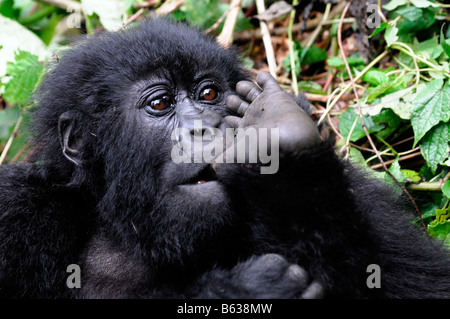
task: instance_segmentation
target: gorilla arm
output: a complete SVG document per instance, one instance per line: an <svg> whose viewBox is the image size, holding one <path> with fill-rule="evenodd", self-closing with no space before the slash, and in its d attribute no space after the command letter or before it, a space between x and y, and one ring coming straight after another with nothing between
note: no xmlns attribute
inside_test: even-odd
<svg viewBox="0 0 450 319"><path fill-rule="evenodd" d="M449 257L441 245L427 238L410 223L412 216L389 186L367 177L365 173L338 159L331 144L321 141L315 125L289 95L283 92L274 79L268 73L261 73L255 78L260 87L248 81L238 82L236 90L239 96L230 96L227 100L227 106L241 117L226 117L227 123L234 127L279 128L280 166L276 174L260 174L259 165L215 164L219 179L226 185L235 202L247 203L238 208L243 214L251 207L257 212L255 218L262 226L253 228L255 238L265 237L273 246L260 248L261 252L277 253L287 258L289 262L305 267L311 278L324 286L326 296L363 297L404 297L409 298L450 296L449 278L450 274ZM368 277L367 268L371 264L380 265L383 285L380 289L369 289L366 282ZM441 269L437 276L433 269ZM423 276L417 276L417 271L423 272Z"/></svg>

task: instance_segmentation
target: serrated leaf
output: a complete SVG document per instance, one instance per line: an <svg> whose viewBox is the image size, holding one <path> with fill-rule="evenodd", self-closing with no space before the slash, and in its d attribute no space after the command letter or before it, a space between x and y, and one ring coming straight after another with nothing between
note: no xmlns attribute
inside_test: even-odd
<svg viewBox="0 0 450 319"><path fill-rule="evenodd" d="M448 122L450 118L450 82L443 83L443 79L435 79L429 83L427 87L418 94L412 103L413 107L413 112L411 121L414 131L415 138L413 148L417 143L429 130L440 122Z"/></svg>
<svg viewBox="0 0 450 319"><path fill-rule="evenodd" d="M398 32L398 28L397 27L392 25L388 25L385 32L385 40L388 47L389 47L395 42L398 40L398 35L397 37Z"/></svg>
<svg viewBox="0 0 450 319"><path fill-rule="evenodd" d="M404 184L404 181L405 177L402 172L398 160L398 158L396 158L389 168L389 172L402 184ZM386 175L386 177L388 180L389 183L392 178L388 175Z"/></svg>
<svg viewBox="0 0 450 319"><path fill-rule="evenodd" d="M445 184L443 185L442 190L443 194L448 198L450 198L450 180L447 180Z"/></svg>
<svg viewBox="0 0 450 319"><path fill-rule="evenodd" d="M38 57L28 52L19 50L19 51L15 56L15 63L7 62L7 73L11 78L5 86L3 97L6 101L13 105L25 105L30 97L37 83L39 78L43 71L43 67L41 63L38 62Z"/></svg>
<svg viewBox="0 0 450 319"><path fill-rule="evenodd" d="M431 129L424 137L421 144L420 149L422 154L433 172L433 174L436 170L438 165L446 159L448 155L449 129L449 123L441 123Z"/></svg>

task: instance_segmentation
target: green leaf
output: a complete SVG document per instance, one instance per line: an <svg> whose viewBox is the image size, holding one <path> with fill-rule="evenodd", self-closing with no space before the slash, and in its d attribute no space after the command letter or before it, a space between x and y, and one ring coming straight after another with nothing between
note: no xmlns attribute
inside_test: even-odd
<svg viewBox="0 0 450 319"><path fill-rule="evenodd" d="M450 231L450 221L448 220L447 220L443 222L442 223L437 220L435 220L428 224L427 228L429 235L433 237L434 238L439 239L445 241L446 245L448 245L450 236L449 237Z"/></svg>
<svg viewBox="0 0 450 319"><path fill-rule="evenodd" d="M383 8L389 11L391 11L395 9L400 6L405 5L407 4L407 0L391 0L390 2L384 5L383 4Z"/></svg>
<svg viewBox="0 0 450 319"><path fill-rule="evenodd" d="M422 177L415 171L406 169L402 169L401 172L402 172L404 176L406 181L414 183L420 182L422 179Z"/></svg>
<svg viewBox="0 0 450 319"><path fill-rule="evenodd" d="M398 160L398 156L389 168L389 172L402 184L404 184L405 177L402 172ZM391 182L392 180L392 178L388 175L386 175L387 182Z"/></svg>
<svg viewBox="0 0 450 319"><path fill-rule="evenodd" d="M442 209L436 209L436 220L437 220L441 223L445 222L450 216L450 212L448 208L449 207Z"/></svg>
<svg viewBox="0 0 450 319"><path fill-rule="evenodd" d="M443 185L442 190L443 194L448 198L450 198L450 180L446 180L448 181Z"/></svg>
<svg viewBox="0 0 450 319"><path fill-rule="evenodd" d="M392 25L388 25L386 29L385 36L386 43L389 48L394 42L396 42L398 39L398 35L397 37L398 31L399 31L397 27Z"/></svg>
<svg viewBox="0 0 450 319"><path fill-rule="evenodd" d="M331 57L327 59L327 62L329 66L333 66L337 68L343 68L345 67L345 63L343 59L339 57ZM349 65L349 66L353 66L360 65L364 64L364 60L363 58L350 57L346 59L348 60L347 61Z"/></svg>
<svg viewBox="0 0 450 319"><path fill-rule="evenodd" d="M26 51L19 51L15 56L15 63L7 62L7 73L11 78L5 86L3 97L6 101L13 105L19 105L24 106L28 101L38 81L38 80L44 69L41 63L38 62L38 57Z"/></svg>
<svg viewBox="0 0 450 319"><path fill-rule="evenodd" d="M308 65L326 60L328 56L326 51L322 49L315 45L313 45L308 49L303 49L301 53L301 65Z"/></svg>
<svg viewBox="0 0 450 319"><path fill-rule="evenodd" d="M327 95L326 94L326 92L323 92L322 86L319 84L313 81L299 81L298 83L298 87L300 90L315 94Z"/></svg>
<svg viewBox="0 0 450 319"><path fill-rule="evenodd" d="M413 107L413 112L411 122L413 127L415 138L413 148L421 138L433 127L441 121L448 122L450 118L450 82L443 83L443 79L435 79L429 83L427 87L418 94L412 103Z"/></svg>
<svg viewBox="0 0 450 319"><path fill-rule="evenodd" d="M371 38L385 30L388 25L388 23L386 22L384 22L380 24L369 37L370 38Z"/></svg>
<svg viewBox="0 0 450 319"><path fill-rule="evenodd" d="M351 134L350 141L354 142L360 139L365 136L364 128L363 130L362 126L361 121L358 114L357 115L351 107L344 112L340 116L339 129L344 138L347 138L354 123L357 117L358 117L356 125L354 129ZM364 121L366 125L367 129L369 133L373 133L381 130L386 126L380 125L376 125L373 120L371 116L364 116Z"/></svg>
<svg viewBox="0 0 450 319"><path fill-rule="evenodd" d="M434 173L436 171L438 164L442 163L446 159L448 155L449 129L450 123L440 123L431 129L424 137L422 141L420 148L422 154L426 160L428 164Z"/></svg>
<svg viewBox="0 0 450 319"><path fill-rule="evenodd" d="M362 78L362 80L368 83L376 86L379 85L384 84L389 82L389 78L385 76L387 72L384 71L376 68L373 68L366 72Z"/></svg>
<svg viewBox="0 0 450 319"><path fill-rule="evenodd" d="M440 5L431 2L427 0L410 0L410 1L415 7L422 8L433 7L437 7Z"/></svg>
<svg viewBox="0 0 450 319"><path fill-rule="evenodd" d="M420 8L413 6L409 6L407 7L403 7L396 10L396 15L400 15L402 18L397 22L397 26L399 30L399 34L403 35L406 33L411 32L413 36L416 36L417 32L423 30L427 29L436 22L436 14L433 8Z"/></svg>

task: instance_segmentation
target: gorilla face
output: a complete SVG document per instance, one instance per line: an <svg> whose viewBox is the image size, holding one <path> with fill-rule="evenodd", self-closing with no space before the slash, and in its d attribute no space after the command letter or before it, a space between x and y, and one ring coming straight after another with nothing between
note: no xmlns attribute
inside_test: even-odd
<svg viewBox="0 0 450 319"><path fill-rule="evenodd" d="M135 174L140 177L132 184L142 183L138 190L131 190L125 198L129 197L133 191L143 197L141 211L135 210L129 218L132 222L135 218L141 223L133 223L133 231L143 243L153 251L158 247L166 252L175 249L172 256L180 256L180 250L192 255L198 243L210 240L212 236L220 234L225 225L231 225L233 215L225 189L218 180L209 163L203 161L195 163L192 152L188 163L176 163L172 157L172 150L180 138L193 144L195 131L194 121L201 121L203 130L214 129L224 130L223 117L230 114L225 107L225 98L232 93L227 79L213 69L200 75L196 74L188 79L162 72L159 76L140 82L136 85L139 98L127 110L126 116L123 120L127 131L132 131L134 137L130 142L134 146L126 148L136 150L136 154L128 158ZM131 184L128 182L120 183L117 179L125 163L121 163L117 173L111 174L112 179L111 184ZM172 134L178 128L183 128L185 133L181 136ZM126 203L123 207L136 207L135 197L132 203ZM164 242L155 244L155 238L165 238ZM146 222L142 223L142 214L147 214ZM111 150L122 147L116 144ZM146 158L149 162L142 162L142 158ZM149 185L153 185L151 191Z"/></svg>

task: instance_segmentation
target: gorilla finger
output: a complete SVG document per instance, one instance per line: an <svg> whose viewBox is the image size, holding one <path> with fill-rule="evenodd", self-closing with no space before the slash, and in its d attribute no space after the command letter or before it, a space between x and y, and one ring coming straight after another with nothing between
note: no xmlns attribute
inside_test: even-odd
<svg viewBox="0 0 450 319"><path fill-rule="evenodd" d="M226 102L227 107L232 110L238 114L242 116L244 115L249 105L250 104L243 100L238 96L236 95L231 95L227 97Z"/></svg>
<svg viewBox="0 0 450 319"><path fill-rule="evenodd" d="M265 91L269 90L270 91L282 91L282 90L275 78L273 78L271 74L267 72L261 72L256 76L256 81L261 88Z"/></svg>
<svg viewBox="0 0 450 319"><path fill-rule="evenodd" d="M302 299L320 299L324 297L324 289L323 285L316 281L313 281L309 287L302 293L301 298Z"/></svg>
<svg viewBox="0 0 450 319"><path fill-rule="evenodd" d="M307 272L301 267L295 264L293 264L289 266L285 275L286 276L291 280L295 282L297 286L302 287L306 287L309 280L309 276Z"/></svg>
<svg viewBox="0 0 450 319"><path fill-rule="evenodd" d="M227 126L234 128L238 128L241 122L241 118L236 116L225 116L223 120Z"/></svg>
<svg viewBox="0 0 450 319"><path fill-rule="evenodd" d="M247 101L251 103L252 102L262 93L262 90L255 83L248 81L241 81L237 83L236 88L236 92L241 96Z"/></svg>

